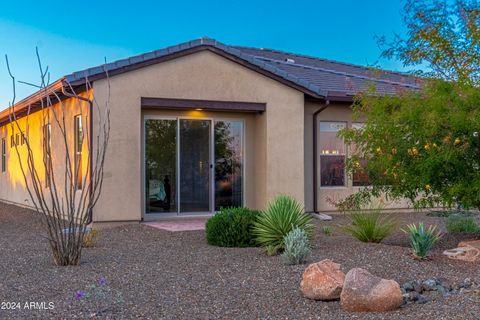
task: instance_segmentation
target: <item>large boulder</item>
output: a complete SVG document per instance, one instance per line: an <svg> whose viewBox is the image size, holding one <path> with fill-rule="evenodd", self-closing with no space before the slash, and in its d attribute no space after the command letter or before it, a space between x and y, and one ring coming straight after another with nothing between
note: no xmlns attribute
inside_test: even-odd
<svg viewBox="0 0 480 320"><path fill-rule="evenodd" d="M322 300L326 301L339 299L345 278L345 274L340 269L340 264L334 263L332 260L326 259L319 262L311 264L305 269L301 283L301 291L305 297L315 300Z"/></svg>
<svg viewBox="0 0 480 320"><path fill-rule="evenodd" d="M346 311L361 312L381 312L394 310L401 306L403 302L402 292L399 285L396 281L383 279L375 276L371 274L367 271L361 268L354 268L347 273L341 295L341 305Z"/></svg>
<svg viewBox="0 0 480 320"><path fill-rule="evenodd" d="M464 241L459 243L457 248L446 250L442 253L451 259L470 262L480 262L480 240L475 240L473 241Z"/></svg>

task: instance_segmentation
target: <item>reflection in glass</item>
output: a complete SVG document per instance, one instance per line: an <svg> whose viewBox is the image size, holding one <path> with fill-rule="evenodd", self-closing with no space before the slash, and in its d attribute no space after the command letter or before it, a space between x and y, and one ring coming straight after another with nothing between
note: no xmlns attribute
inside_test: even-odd
<svg viewBox="0 0 480 320"><path fill-rule="evenodd" d="M365 186L369 185L369 179L364 169L366 167L367 161L366 159L359 159L358 164L358 166L353 173L352 178L352 185L355 186ZM351 155L359 155L360 151L356 145L357 144L351 144L350 149ZM352 129L358 130L362 130L365 126L365 124L363 123L356 122L352 123Z"/></svg>
<svg viewBox="0 0 480 320"><path fill-rule="evenodd" d="M243 157L242 151L243 137L243 125L241 121L215 121L214 130L215 152L215 210L219 210L223 207L242 206L243 200L242 182L243 178L242 169L243 165L242 161Z"/></svg>
<svg viewBox="0 0 480 320"><path fill-rule="evenodd" d="M210 159L210 139L211 121L207 120L199 120L181 119L179 136L180 142L180 212L209 212L210 210Z"/></svg>
<svg viewBox="0 0 480 320"><path fill-rule="evenodd" d="M176 195L176 142L177 120L146 120L145 127L145 137L146 141L145 145L146 187L146 213L173 212L177 212Z"/></svg>
<svg viewBox="0 0 480 320"><path fill-rule="evenodd" d="M321 186L344 186L345 182L344 180L345 162L345 156L320 156L321 161L320 165L321 169Z"/></svg>
<svg viewBox="0 0 480 320"><path fill-rule="evenodd" d="M319 137L320 151L320 171L321 173L320 178L321 186L345 186L345 159L346 155L345 144L342 138L337 136L338 132L346 127L346 122L320 122L320 133Z"/></svg>

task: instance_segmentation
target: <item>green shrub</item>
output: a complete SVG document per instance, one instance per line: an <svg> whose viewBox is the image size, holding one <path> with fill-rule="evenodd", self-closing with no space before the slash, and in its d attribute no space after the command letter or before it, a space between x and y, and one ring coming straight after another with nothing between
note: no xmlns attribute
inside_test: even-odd
<svg viewBox="0 0 480 320"><path fill-rule="evenodd" d="M467 217L459 215L451 215L446 218L446 228L449 233L480 233L480 228L473 217Z"/></svg>
<svg viewBox="0 0 480 320"><path fill-rule="evenodd" d="M323 234L327 236L328 236L332 235L333 231L331 227L329 226L323 226L321 229Z"/></svg>
<svg viewBox="0 0 480 320"><path fill-rule="evenodd" d="M252 228L258 212L245 208L224 208L208 220L206 224L206 238L208 243L212 245L224 247L250 247L256 245L255 239L252 233Z"/></svg>
<svg viewBox="0 0 480 320"><path fill-rule="evenodd" d="M353 236L363 242L368 242L379 243L387 236L391 234L396 228L398 224L397 220L387 215L387 216L382 215L379 209L374 209L370 211L358 210L348 214L351 220L351 224L339 226L344 232Z"/></svg>
<svg viewBox="0 0 480 320"><path fill-rule="evenodd" d="M273 256L278 254L278 250L277 247L276 247L272 245L267 245L265 248L265 253L269 256Z"/></svg>
<svg viewBox="0 0 480 320"><path fill-rule="evenodd" d="M424 259L427 257L429 252L440 239L441 237L440 233L436 230L436 226L431 226L427 229L425 228L423 223L419 223L418 226L414 224L407 225L407 230L402 230L408 235L411 246L414 254L417 258Z"/></svg>
<svg viewBox="0 0 480 320"><path fill-rule="evenodd" d="M311 222L311 216L305 213L304 210L296 200L288 196L282 195L277 197L269 203L266 209L257 216L257 220L254 224L253 233L256 238L257 243L264 247L268 248L271 255L284 250L284 237L295 227L303 229L309 239L313 236L313 225Z"/></svg>
<svg viewBox="0 0 480 320"><path fill-rule="evenodd" d="M305 231L295 226L284 238L284 243L285 247L284 251L282 255L289 264L301 264L306 262L311 252L310 244L309 239Z"/></svg>

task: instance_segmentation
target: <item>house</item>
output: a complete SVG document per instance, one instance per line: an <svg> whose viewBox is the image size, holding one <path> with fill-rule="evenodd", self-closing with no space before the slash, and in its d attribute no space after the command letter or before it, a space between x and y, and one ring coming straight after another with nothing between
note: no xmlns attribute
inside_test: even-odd
<svg viewBox="0 0 480 320"><path fill-rule="evenodd" d="M192 41L70 74L49 85L48 90L64 98L66 126L71 129L71 138L77 140L87 125L95 131L87 104L73 103L66 93L72 87L84 97L94 97L101 107L110 98L110 140L106 157L102 196L93 211L93 221L136 221L172 217L210 214L224 206L243 206L260 209L277 194L290 194L302 203L307 211L326 212L336 210L327 199L341 199L366 184L360 176L348 176L343 166L350 151L335 133L346 126L362 126L360 122L352 121L351 105L355 94L374 85L378 94L395 94L400 90L420 88L416 79L402 73L374 70L365 67L274 50L226 45L208 37ZM45 92L38 92L15 104L19 126L10 126L8 108L0 113L1 162L0 183L0 200L31 206L15 153L15 145L22 147L24 133L40 155L44 149L46 140L56 163L53 170L61 170L63 156L54 150L59 138L53 120L41 122L43 112L39 108ZM87 174L85 142L72 146L82 165L77 172L82 176ZM24 116L27 107L31 110L28 128ZM406 203L391 204L391 208L406 208ZM84 84L88 78L91 87Z"/></svg>

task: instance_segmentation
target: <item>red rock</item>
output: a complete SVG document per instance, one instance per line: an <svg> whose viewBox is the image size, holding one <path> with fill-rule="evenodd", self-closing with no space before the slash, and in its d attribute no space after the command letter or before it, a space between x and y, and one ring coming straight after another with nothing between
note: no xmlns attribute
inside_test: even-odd
<svg viewBox="0 0 480 320"><path fill-rule="evenodd" d="M346 311L361 312L382 312L394 310L401 306L403 302L401 290L399 285L396 281L383 279L375 276L363 269L359 268L354 268L347 273L343 289L340 297L341 305Z"/></svg>
<svg viewBox="0 0 480 320"><path fill-rule="evenodd" d="M315 300L322 300L326 301L339 299L345 278L345 274L340 269L340 265L328 259L326 259L319 262L311 264L305 269L301 283L301 291L305 297Z"/></svg>

